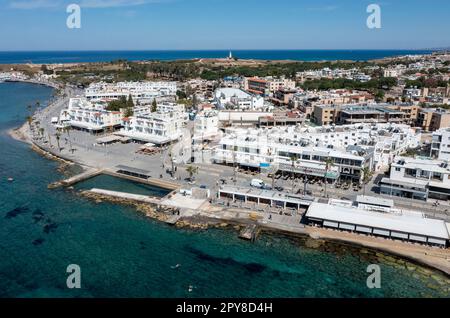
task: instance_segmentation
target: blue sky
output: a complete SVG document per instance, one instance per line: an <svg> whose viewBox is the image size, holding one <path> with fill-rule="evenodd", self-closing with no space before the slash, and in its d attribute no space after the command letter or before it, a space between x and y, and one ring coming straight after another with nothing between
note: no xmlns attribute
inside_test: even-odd
<svg viewBox="0 0 450 318"><path fill-rule="evenodd" d="M378 2L371 0L227 0L0 0L0 51L25 50L97 50L234 49L411 49L450 47L450 0L382 0ZM378 3L382 10L382 28L375 30L366 28L366 8L370 3ZM66 28L66 8L69 3L81 4L82 11L82 29Z"/></svg>

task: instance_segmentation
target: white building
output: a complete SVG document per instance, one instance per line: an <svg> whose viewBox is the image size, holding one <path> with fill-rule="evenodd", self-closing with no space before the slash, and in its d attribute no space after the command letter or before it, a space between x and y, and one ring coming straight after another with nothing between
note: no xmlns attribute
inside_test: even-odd
<svg viewBox="0 0 450 318"><path fill-rule="evenodd" d="M363 82L363 83L368 82L372 79L371 76L362 73L358 73L350 77L352 79L356 81Z"/></svg>
<svg viewBox="0 0 450 318"><path fill-rule="evenodd" d="M262 136L269 135L272 140L279 141L304 147L324 148L347 153L357 153L361 151L371 154L373 160L371 166L374 170L378 171L389 166L393 161L395 157L402 154L407 150L411 148L415 148L420 145L421 135L407 125L395 124L356 124L352 125L329 127L303 127L299 126L283 127L275 127L269 130L264 129L244 130L228 130L231 134L239 135Z"/></svg>
<svg viewBox="0 0 450 318"><path fill-rule="evenodd" d="M214 162L218 164L231 164L256 169L274 168L280 171L321 178L327 177L327 179L336 181L337 179L360 181L362 177L362 169L366 166L372 166L373 155L362 148L354 148L349 151L318 146L302 140L300 132L294 132L289 126L287 130L281 131L274 129L230 129L221 140L215 150ZM334 163L327 168L326 162L330 160Z"/></svg>
<svg viewBox="0 0 450 318"><path fill-rule="evenodd" d="M290 90L295 90L296 88L296 82L290 79L283 77L279 78L269 77L264 78L267 80L270 92L273 93L281 89Z"/></svg>
<svg viewBox="0 0 450 318"><path fill-rule="evenodd" d="M0 82L9 81L17 81L24 80L28 79L28 76L20 72L10 71L12 72L0 72Z"/></svg>
<svg viewBox="0 0 450 318"><path fill-rule="evenodd" d="M445 247L449 244L450 238L447 226L445 222L441 220L426 218L422 213L414 211L407 211L390 208L381 209L346 206L342 204L334 204L331 201L330 204L316 203L312 203L308 209L306 216L309 223L327 228L336 229L368 235L436 246Z"/></svg>
<svg viewBox="0 0 450 318"><path fill-rule="evenodd" d="M121 112L111 111L105 110L105 105L97 103L92 103L83 98L70 98L68 108L61 111L60 120L61 124L68 125L74 128L91 132L96 133L108 130L113 130L120 126L123 115Z"/></svg>
<svg viewBox="0 0 450 318"><path fill-rule="evenodd" d="M204 111L198 114L195 119L194 128L194 140L198 139L202 140L214 138L219 135L219 119L218 112L214 110L210 110L208 111Z"/></svg>
<svg viewBox="0 0 450 318"><path fill-rule="evenodd" d="M270 108L270 106L265 105L264 97L260 96L255 96L248 93L240 89L230 88L220 88L215 91L214 96L214 101L219 109L226 109L249 110L261 110L265 108Z"/></svg>
<svg viewBox="0 0 450 318"><path fill-rule="evenodd" d="M391 167L390 178L383 178L380 184L380 189L381 193L394 196L423 200L431 199L446 200L450 199L450 166L448 161L444 161L415 158L417 159L398 157Z"/></svg>
<svg viewBox="0 0 450 318"><path fill-rule="evenodd" d="M450 159L450 128L446 128L437 131L433 133L432 144L432 152L433 156L440 160L444 160L449 161Z"/></svg>
<svg viewBox="0 0 450 318"><path fill-rule="evenodd" d="M177 82L153 82L147 81L145 82L129 82L109 83L101 82L92 84L86 89L85 94L86 98L91 101L108 101L130 96L131 95L135 103L150 103L155 99L162 97L176 95L177 89Z"/></svg>
<svg viewBox="0 0 450 318"><path fill-rule="evenodd" d="M170 143L179 139L183 136L183 129L188 119L188 114L185 112L184 105L174 104L158 104L156 112L151 112L150 107L136 107L134 117L124 118L122 122L123 128L118 134L132 139L137 141L162 145Z"/></svg>

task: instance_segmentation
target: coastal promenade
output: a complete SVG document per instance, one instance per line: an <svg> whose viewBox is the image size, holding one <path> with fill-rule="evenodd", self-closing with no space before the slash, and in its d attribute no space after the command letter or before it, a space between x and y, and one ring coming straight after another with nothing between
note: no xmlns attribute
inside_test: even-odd
<svg viewBox="0 0 450 318"><path fill-rule="evenodd" d="M115 172L117 166L121 165L145 170L151 172L151 179L176 185L176 187L190 189L193 185L186 180L188 174L184 163L176 165L177 171L174 179L165 172L169 167L167 160L169 149L158 155L150 156L136 153L141 145L135 144L119 144L108 146L97 146L95 140L99 137L76 131L72 131L62 134L59 140L56 139L56 129L51 123L51 118L59 115L62 109L67 106L68 98L80 95L82 91L69 87L51 105L35 114L34 118L45 131L45 137L41 135L35 130L33 131L27 123L13 133L15 137L35 145L40 149L61 159L79 164L86 169ZM182 209L182 220L211 220L217 223L256 224L260 227L269 231L286 233L292 235L307 235L319 239L327 239L361 245L361 236L354 234L329 231L306 227L300 223L301 217L296 218L259 213L255 221L255 212L214 206L207 202L199 208L188 208L180 200ZM378 238L364 237L364 241L368 240L372 248L394 253L402 256L439 269L450 275L450 256L447 250L441 251L436 249L402 243L386 242ZM238 173L232 182L235 173L232 167L205 165L197 165L200 169L197 178L197 185L205 185L214 194L218 187L220 178L224 179L231 184L248 186L254 176ZM287 192L290 181L283 184ZM174 156L182 162L179 152ZM269 183L269 178L263 178Z"/></svg>
<svg viewBox="0 0 450 318"><path fill-rule="evenodd" d="M56 129L51 123L51 118L59 116L61 110L67 106L68 98L81 95L82 91L69 88L65 92L67 97L60 99L35 116L46 132L44 137L35 135L32 142L43 150L66 160L77 163L85 167L101 170L115 171L117 166L122 165L151 172L151 181L173 184L177 184L181 187L192 187L188 180L189 174L186 170L190 152L186 137L170 149L166 149L160 154L151 156L137 153L141 145L133 143L127 144L116 144L105 146L96 145L96 141L99 137L84 132L73 130L61 134L60 141L61 150L57 148ZM195 164L199 169L195 177L197 186L203 185L210 189L213 194L217 191L219 180L224 179L230 184L247 187L255 176L234 171L233 167L205 164ZM397 206L405 209L423 211L428 217L440 219L450 223L450 206L448 202L439 202L439 206L435 205L435 201L423 202L415 200L385 196L396 201ZM329 185L327 192L328 196L335 198L343 198L354 199L359 195L363 195L363 190L353 191L344 191ZM276 181L274 185L283 187L287 192L294 193L304 188L304 184L281 179ZM322 186L308 184L307 188L316 197L324 197L324 191ZM381 196L376 192L377 187L373 181L366 186L366 195ZM165 172L171 169L170 152L177 163L174 165L176 170L174 178ZM271 179L259 174L257 178L262 179L268 184L272 183ZM27 125L23 125L24 135L29 134ZM187 137L189 129L185 129Z"/></svg>

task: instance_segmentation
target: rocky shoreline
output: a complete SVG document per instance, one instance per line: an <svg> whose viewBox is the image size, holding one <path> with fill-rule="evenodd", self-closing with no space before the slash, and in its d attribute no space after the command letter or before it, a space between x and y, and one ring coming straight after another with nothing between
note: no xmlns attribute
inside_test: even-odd
<svg viewBox="0 0 450 318"><path fill-rule="evenodd" d="M320 247L321 243L317 242L324 241L340 245L349 244L361 248L366 248L375 251L389 254L393 256L405 259L412 262L417 267L434 269L450 278L450 262L448 258L448 265L444 266L426 258L414 256L410 253L402 249L396 250L383 246L368 245L354 238L346 238L343 232L336 237L322 237L313 230L306 235L302 235L269 227L263 227L261 231L273 235L281 235L292 238L309 238L308 245L312 248L315 246ZM175 227L196 230L206 230L210 228L232 228L238 231L247 225L245 222L215 219L202 216L193 216L195 217L183 218L176 222ZM105 202L132 206L139 212L143 213L150 218L162 222L167 222L170 216L160 211L149 205L135 202L128 200L114 198L85 192L81 195L98 203ZM29 135L29 129L26 123L21 127L9 131L10 136L15 139L30 144L32 149L44 157L48 159L57 161L64 165L68 164L70 165L77 164L54 155L42 149L32 141Z"/></svg>
<svg viewBox="0 0 450 318"><path fill-rule="evenodd" d="M297 234L285 231L276 231L270 228L261 228L261 235L267 235L277 237L282 237L291 241L293 244L335 254L338 258L349 252L358 257L363 261L375 264L382 264L406 271L413 277L427 282L427 286L435 290L439 290L444 293L450 293L450 276L443 270L402 254L371 247L366 247L353 241L349 241L318 238L313 235L305 235ZM115 198L83 191L80 195L93 201L98 204L105 202L126 205L134 207L137 211L152 219L166 224L170 217L177 209L168 208L137 203L130 200L120 199ZM184 217L177 221L174 226L179 229L185 229L197 231L203 231L211 229L226 229L238 232L245 228L246 224L236 221L226 221L210 218L203 216L195 216L193 217Z"/></svg>
<svg viewBox="0 0 450 318"><path fill-rule="evenodd" d="M369 244L360 241L358 237L350 237L344 233L331 233L334 235L326 235L318 234L316 229L309 229L303 237L309 237L310 240L308 244L312 247L321 245L320 241L333 242L336 244L349 244L376 251L380 251L406 259L410 260L420 266L430 267L450 277L450 254L446 263L443 267L442 260L437 260L425 254L413 253L406 248L402 248L396 249L381 241ZM193 216L188 218L182 218L175 223L176 228L187 228L195 230L205 230L211 227L226 228L232 227L238 230L247 225L243 220L229 220L217 218L210 218L206 216ZM136 210L143 213L148 217L166 223L170 215L149 205L104 196L100 197L96 195L84 193L82 195L99 203L106 201L117 204L122 204L134 206ZM32 141L28 124L24 123L21 127L8 131L9 135L16 140L30 144L32 149L43 156L48 159L55 160L65 165L72 165L76 163L57 156L48 152L40 147ZM262 230L267 233L292 237L299 238L300 234L273 228L269 226L262 226ZM48 107L52 107L51 103Z"/></svg>

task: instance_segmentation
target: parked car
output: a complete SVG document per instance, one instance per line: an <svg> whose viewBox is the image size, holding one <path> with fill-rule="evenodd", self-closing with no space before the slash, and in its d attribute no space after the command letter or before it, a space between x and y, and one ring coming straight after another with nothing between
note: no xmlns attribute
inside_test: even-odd
<svg viewBox="0 0 450 318"><path fill-rule="evenodd" d="M264 181L259 179L253 179L250 184L251 186L252 187L262 189L265 185Z"/></svg>

